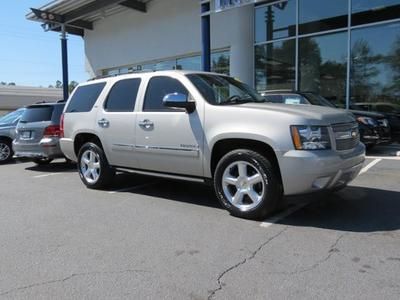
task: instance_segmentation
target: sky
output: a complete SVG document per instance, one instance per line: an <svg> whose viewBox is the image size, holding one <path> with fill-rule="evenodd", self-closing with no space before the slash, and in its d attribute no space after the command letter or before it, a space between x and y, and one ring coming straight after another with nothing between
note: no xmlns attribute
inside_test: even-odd
<svg viewBox="0 0 400 300"><path fill-rule="evenodd" d="M0 11L0 81L7 82L13 82L18 85L31 86L40 86L47 87L54 84L58 80L62 81L61 50L59 33L53 32L44 32L40 23L26 20L25 15L30 11L30 7L39 8L51 0L14 0L12 1L2 1L2 8ZM88 77L84 67L84 46L83 39L78 36L68 36L69 77L70 81L74 80L78 82L86 81Z"/></svg>

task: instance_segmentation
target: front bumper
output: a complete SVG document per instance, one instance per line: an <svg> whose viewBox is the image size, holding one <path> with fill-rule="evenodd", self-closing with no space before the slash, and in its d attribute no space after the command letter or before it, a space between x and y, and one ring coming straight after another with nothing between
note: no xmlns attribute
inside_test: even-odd
<svg viewBox="0 0 400 300"><path fill-rule="evenodd" d="M308 193L324 190L327 190L347 185L351 181L358 175L362 168L365 158L365 146L360 142L357 147L349 152L343 150L343 154L332 150L322 151L302 151L292 150L278 154L278 159L280 167L285 195L292 195Z"/></svg>
<svg viewBox="0 0 400 300"><path fill-rule="evenodd" d="M60 149L59 138L55 137L51 137L47 138L43 138L39 143L24 143L20 141L16 142L15 140L13 143L14 157L40 158L47 158L51 159L58 158L63 158L64 156Z"/></svg>

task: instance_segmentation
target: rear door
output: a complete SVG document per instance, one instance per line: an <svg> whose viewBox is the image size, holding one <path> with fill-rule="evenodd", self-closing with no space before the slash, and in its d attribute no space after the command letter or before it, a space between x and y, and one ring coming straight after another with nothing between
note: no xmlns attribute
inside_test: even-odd
<svg viewBox="0 0 400 300"><path fill-rule="evenodd" d="M54 109L54 105L34 105L27 108L21 118L17 128L18 135L17 133L16 141L22 144L38 144L42 138L44 131L46 127L52 124L53 113Z"/></svg>
<svg viewBox="0 0 400 300"><path fill-rule="evenodd" d="M136 118L135 106L138 93L141 83L141 78L131 78L119 80L115 82L106 98L99 108L96 120L97 122L96 126L110 165L134 168L138 167L137 159L134 154L135 148L135 138L136 132L135 128Z"/></svg>

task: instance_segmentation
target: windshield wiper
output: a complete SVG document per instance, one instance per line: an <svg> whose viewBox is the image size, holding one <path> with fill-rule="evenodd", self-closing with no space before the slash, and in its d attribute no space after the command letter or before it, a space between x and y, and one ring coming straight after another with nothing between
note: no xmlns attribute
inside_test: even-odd
<svg viewBox="0 0 400 300"><path fill-rule="evenodd" d="M238 104L240 104L252 102L257 102L256 100L249 96L243 97L238 96L240 95L232 95L220 103L220 105Z"/></svg>

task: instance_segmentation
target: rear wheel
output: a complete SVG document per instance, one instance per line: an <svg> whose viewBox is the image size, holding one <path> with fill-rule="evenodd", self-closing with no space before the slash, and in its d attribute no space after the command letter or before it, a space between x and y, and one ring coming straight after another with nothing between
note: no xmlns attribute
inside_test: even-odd
<svg viewBox="0 0 400 300"><path fill-rule="evenodd" d="M78 156L78 169L80 177L82 181L88 188L95 189L100 189L109 186L115 173L113 169L109 165L103 150L97 145L89 142L83 145L80 150Z"/></svg>
<svg viewBox="0 0 400 300"><path fill-rule="evenodd" d="M37 158L39 159L34 159L33 162L38 165L43 166L41 165L46 165L50 164L53 160L54 159L46 158Z"/></svg>
<svg viewBox="0 0 400 300"><path fill-rule="evenodd" d="M268 159L256 152L245 149L240 149L229 152L221 159L216 168L214 179L214 185L217 196L223 206L233 215L244 218L253 219L262 219L279 208L282 192L281 185L276 171Z"/></svg>
<svg viewBox="0 0 400 300"><path fill-rule="evenodd" d="M1 139L0 140L0 164L4 164L10 161L12 161L11 160L13 156L13 152L11 143L9 140Z"/></svg>

